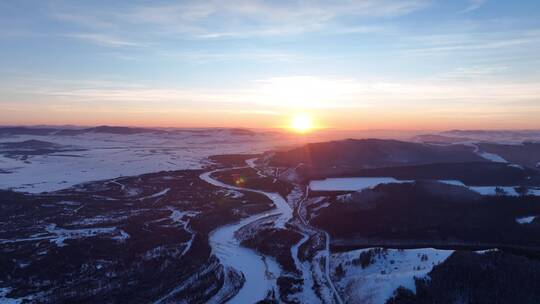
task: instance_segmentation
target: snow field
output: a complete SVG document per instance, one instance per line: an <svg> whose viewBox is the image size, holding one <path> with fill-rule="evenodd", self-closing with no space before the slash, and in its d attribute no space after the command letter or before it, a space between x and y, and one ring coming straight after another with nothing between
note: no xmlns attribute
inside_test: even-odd
<svg viewBox="0 0 540 304"><path fill-rule="evenodd" d="M340 253L332 254L330 266L333 280L344 299L344 303L384 304L394 293L397 288L401 286L416 292L414 278L425 278L435 265L445 261L454 251L450 250L439 250L430 248L401 250L396 249L369 248ZM359 260L360 254L369 252L373 253L371 263L363 268ZM340 264L343 271L341 275L337 270Z"/></svg>

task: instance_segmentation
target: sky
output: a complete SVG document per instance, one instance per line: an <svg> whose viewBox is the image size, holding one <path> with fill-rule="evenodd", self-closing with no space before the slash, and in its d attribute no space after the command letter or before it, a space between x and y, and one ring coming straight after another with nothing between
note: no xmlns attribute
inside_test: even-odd
<svg viewBox="0 0 540 304"><path fill-rule="evenodd" d="M157 126L166 127L228 127L269 128L286 126L291 117L299 114L310 115L318 127L350 130L361 129L421 130L466 129L540 129L540 0L509 1L481 0L354 0L318 1L314 0L118 1L48 1L0 0L0 125L48 124Z"/></svg>

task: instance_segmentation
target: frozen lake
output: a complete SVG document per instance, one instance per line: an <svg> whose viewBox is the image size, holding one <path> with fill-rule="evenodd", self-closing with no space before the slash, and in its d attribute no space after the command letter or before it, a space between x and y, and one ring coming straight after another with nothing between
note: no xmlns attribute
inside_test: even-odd
<svg viewBox="0 0 540 304"><path fill-rule="evenodd" d="M310 182L309 187L311 191L360 191L368 188L372 188L380 184L397 183L405 183L412 182L412 180L400 180L390 177L349 177L347 178L329 178L322 180L314 180ZM483 195L496 195L496 188L504 189L505 195L516 196L520 195L516 191L514 186L467 186L460 181L454 180L439 180L439 182L460 186L466 187L473 191L477 192ZM528 195L540 196L540 189L532 186L529 190Z"/></svg>
<svg viewBox="0 0 540 304"><path fill-rule="evenodd" d="M309 186L311 191L359 191L367 188L371 188L376 186L380 184L393 183L398 183L411 182L404 180L398 180L394 178L388 177L349 177L347 178L329 178L322 180L315 180L311 181Z"/></svg>

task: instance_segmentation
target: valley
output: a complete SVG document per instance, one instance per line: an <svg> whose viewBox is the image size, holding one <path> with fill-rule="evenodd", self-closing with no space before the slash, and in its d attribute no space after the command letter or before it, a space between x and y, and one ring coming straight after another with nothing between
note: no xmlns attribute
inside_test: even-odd
<svg viewBox="0 0 540 304"><path fill-rule="evenodd" d="M467 283L461 289L503 288L496 279L509 267L529 267L527 271L515 275L512 279L533 282L540 269L540 244L537 237L540 232L540 204L538 170L531 167L478 159L478 151L469 145L448 147L395 141L349 141L321 144L300 154L294 149L260 153L222 154L207 157L194 169L172 170L81 183L56 190L36 193L7 190L0 191L0 208L4 217L0 227L0 300L18 303L88 303L98 300L107 304L127 300L132 303L406 303L443 301L437 294L446 294L449 300L464 296L452 292L453 284L442 284L450 277ZM11 138L3 155L15 162L35 161L44 147L56 149L61 146L25 141L18 146ZM495 274L481 270L490 279L470 280L479 265L505 265ZM539 296L532 282L522 299L526 302ZM354 157L345 156L352 147L355 155L370 155L370 162L356 162ZM458 270L451 263L475 264ZM29 158L17 157L22 146ZM77 145L64 145L62 149L78 149ZM476 300L482 293L469 294ZM72 150L61 153L79 153Z"/></svg>

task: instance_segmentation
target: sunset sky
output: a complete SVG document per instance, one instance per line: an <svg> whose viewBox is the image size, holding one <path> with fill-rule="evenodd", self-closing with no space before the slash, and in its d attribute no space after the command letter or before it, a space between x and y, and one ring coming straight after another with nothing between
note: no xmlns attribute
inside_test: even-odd
<svg viewBox="0 0 540 304"><path fill-rule="evenodd" d="M444 0L242 1L40 1L9 0L0 2L0 125L38 124L115 125L180 127L235 127L268 128L285 126L295 114L309 115L317 126L341 129L438 129L464 128L487 129L540 129L540 1Z"/></svg>

